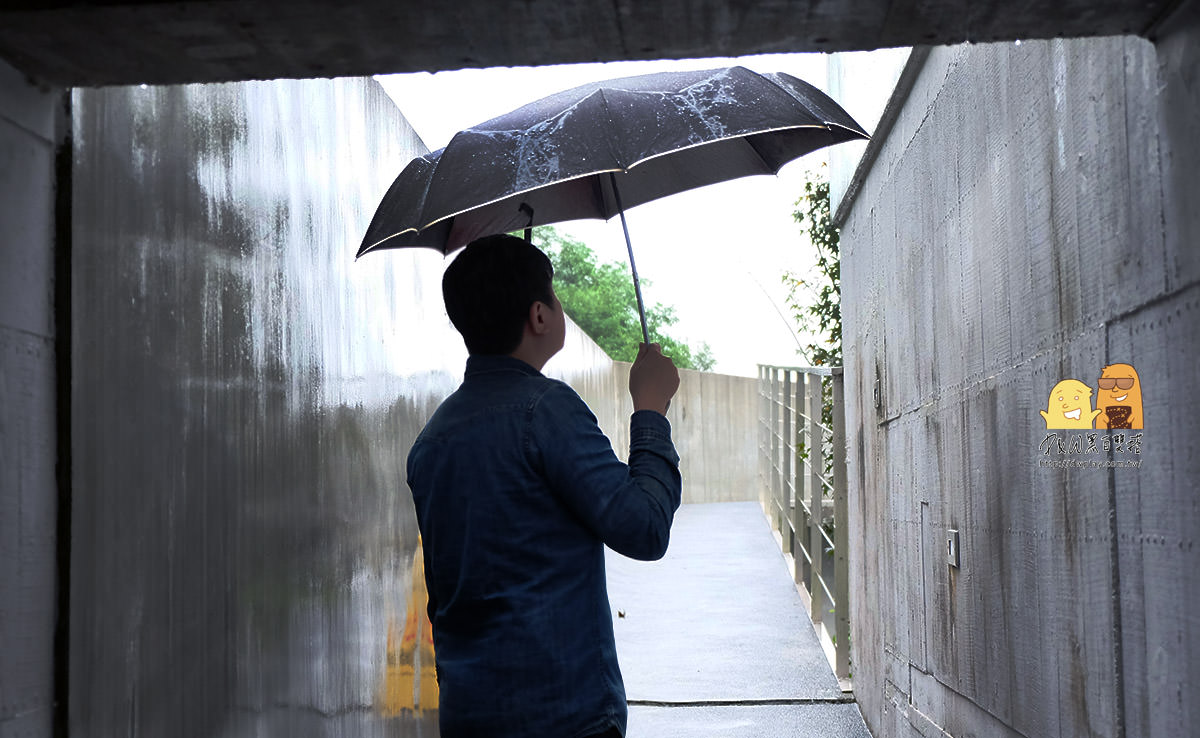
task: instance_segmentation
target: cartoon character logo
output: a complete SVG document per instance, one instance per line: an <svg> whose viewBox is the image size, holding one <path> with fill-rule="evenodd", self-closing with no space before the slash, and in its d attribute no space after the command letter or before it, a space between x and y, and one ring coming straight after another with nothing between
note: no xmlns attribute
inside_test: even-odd
<svg viewBox="0 0 1200 738"><path fill-rule="evenodd" d="M1121 363L1105 366L1098 381L1098 391L1096 404L1102 413L1095 424L1098 429L1143 429L1143 411L1142 388L1139 376L1132 365Z"/></svg>
<svg viewBox="0 0 1200 738"><path fill-rule="evenodd" d="M1093 393L1092 389L1082 382L1074 379L1066 379L1055 385L1050 394L1047 410L1040 412L1045 421L1047 429L1092 429L1094 420L1102 411L1092 409L1091 397Z"/></svg>

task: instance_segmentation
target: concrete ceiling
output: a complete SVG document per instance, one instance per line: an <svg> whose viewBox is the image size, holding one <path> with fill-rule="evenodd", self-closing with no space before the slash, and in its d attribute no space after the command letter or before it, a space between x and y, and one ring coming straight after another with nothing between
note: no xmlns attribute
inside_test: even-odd
<svg viewBox="0 0 1200 738"><path fill-rule="evenodd" d="M517 66L625 59L704 57L780 52L858 50L913 45L1116 34L1150 34L1176 0L816 0L601 0L448 0L440 4L407 0L216 0L185 2L162 0L5 0L0 11L0 57L42 83L66 86L185 83L257 79L327 77L492 66Z"/></svg>

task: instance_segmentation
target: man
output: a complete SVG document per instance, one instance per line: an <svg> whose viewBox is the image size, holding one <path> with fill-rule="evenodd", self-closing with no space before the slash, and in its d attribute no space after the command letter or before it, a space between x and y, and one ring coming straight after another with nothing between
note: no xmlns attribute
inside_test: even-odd
<svg viewBox="0 0 1200 738"><path fill-rule="evenodd" d="M576 738L624 735L628 708L617 660L605 576L603 545L630 557L652 561L665 555L672 520L681 498L681 477L665 411L679 384L678 371L656 344L642 347L630 373L629 388L633 401L629 465L618 460L588 407L567 384L544 377L539 370L565 343L565 314L551 287L552 267L544 253L512 236L490 236L471 243L446 270L442 283L446 309L469 351L463 385L437 409L410 451L407 469L424 545L425 569L440 691L440 723L442 738Z"/></svg>

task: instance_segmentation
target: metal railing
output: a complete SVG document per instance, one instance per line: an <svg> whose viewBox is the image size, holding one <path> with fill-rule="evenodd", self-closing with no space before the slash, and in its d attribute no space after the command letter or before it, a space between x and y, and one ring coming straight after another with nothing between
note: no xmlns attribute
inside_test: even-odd
<svg viewBox="0 0 1200 738"><path fill-rule="evenodd" d="M847 487L843 369L759 365L760 424L759 448L762 507L780 535L781 546L793 569L794 578L823 647L843 690L850 691L848 562L845 541L847 510ZM832 399L832 422L821 422L826 391Z"/></svg>

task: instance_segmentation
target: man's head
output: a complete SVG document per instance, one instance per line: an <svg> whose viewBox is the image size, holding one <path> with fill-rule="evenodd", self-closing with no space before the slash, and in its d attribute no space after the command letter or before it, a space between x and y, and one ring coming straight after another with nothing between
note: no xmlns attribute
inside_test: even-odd
<svg viewBox="0 0 1200 738"><path fill-rule="evenodd" d="M441 283L447 312L456 329L461 333L470 354L512 354L522 343L536 303L541 303L548 311L562 311L552 289L553 266L546 255L522 239L506 235L495 235L477 239L467 246L446 269Z"/></svg>

